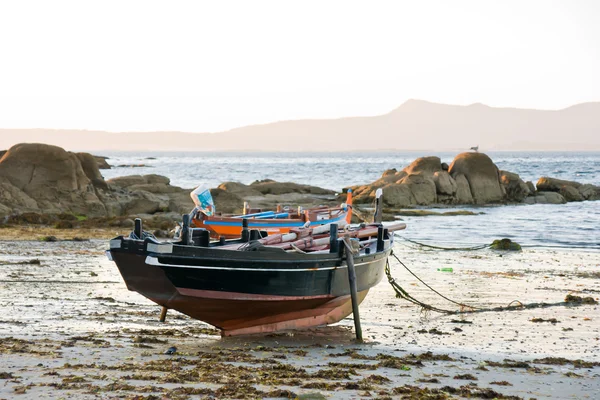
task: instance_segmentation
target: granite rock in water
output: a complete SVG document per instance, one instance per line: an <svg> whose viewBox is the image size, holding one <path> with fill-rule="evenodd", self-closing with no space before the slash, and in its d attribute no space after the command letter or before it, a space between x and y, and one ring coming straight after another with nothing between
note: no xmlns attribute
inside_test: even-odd
<svg viewBox="0 0 600 400"><path fill-rule="evenodd" d="M443 170L441 171L437 171L433 173L433 180L435 184L437 193L443 195L453 196L457 193L458 186L455 180L451 177L447 171Z"/></svg>
<svg viewBox="0 0 600 400"><path fill-rule="evenodd" d="M519 175L508 171L501 171L486 154L475 152L468 152L457 155L450 166L444 165L438 157L420 157L400 172L396 168L386 170L380 178L370 184L352 187L355 193L354 200L356 204L373 204L376 190L382 188L384 192L384 206L389 207L409 207L419 205L444 204L451 205L507 203L519 203L534 204L539 203L561 204L568 201L600 200L600 187L547 177L540 178L536 187L531 181L524 182Z"/></svg>
<svg viewBox="0 0 600 400"><path fill-rule="evenodd" d="M580 193L578 189L572 186L563 186L559 191L560 194L564 197L567 202L578 201L583 201L584 199L583 195Z"/></svg>
<svg viewBox="0 0 600 400"><path fill-rule="evenodd" d="M504 188L506 195L506 200L511 201L517 202L521 202L528 196L532 193L530 187L520 178L518 174L506 171L500 170L500 183Z"/></svg>
<svg viewBox="0 0 600 400"><path fill-rule="evenodd" d="M534 196L530 196L524 199L524 203L529 204L562 204L567 203L565 199L560 193L554 192L537 192Z"/></svg>
<svg viewBox="0 0 600 400"><path fill-rule="evenodd" d="M502 202L505 198L505 193L499 181L499 170L489 157L483 153L471 152L466 152L456 156L449 168L449 172L452 177L463 175L468 181L473 199L476 204L484 204Z"/></svg>
<svg viewBox="0 0 600 400"><path fill-rule="evenodd" d="M558 192L565 186L570 186L578 189L581 185L581 183L570 181L562 180L554 178L548 177L541 177L538 181L536 185L538 191L549 191Z"/></svg>
<svg viewBox="0 0 600 400"><path fill-rule="evenodd" d="M600 187L589 184L583 184L577 189L585 200L600 200Z"/></svg>

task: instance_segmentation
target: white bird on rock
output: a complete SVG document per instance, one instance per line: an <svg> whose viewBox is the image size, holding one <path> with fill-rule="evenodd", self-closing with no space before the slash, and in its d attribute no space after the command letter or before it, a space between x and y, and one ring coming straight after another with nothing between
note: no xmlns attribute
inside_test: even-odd
<svg viewBox="0 0 600 400"><path fill-rule="evenodd" d="M471 147L470 150L475 150L473 151L478 152L479 146L478 144L477 146Z"/></svg>

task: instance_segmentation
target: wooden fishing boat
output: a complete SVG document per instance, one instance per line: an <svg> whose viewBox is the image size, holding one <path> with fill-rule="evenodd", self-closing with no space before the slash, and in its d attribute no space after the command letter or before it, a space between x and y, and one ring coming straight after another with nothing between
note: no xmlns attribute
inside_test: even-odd
<svg viewBox="0 0 600 400"><path fill-rule="evenodd" d="M405 228L403 223L394 223L385 228L380 225L365 225L348 228L345 223L324 225L314 228L291 228L290 233L272 235L256 240L249 239L258 236L245 227L239 240L209 242L209 232L204 229L186 227L188 221L184 218L183 236L177 242L159 242L150 236L144 239L140 221L136 219L136 229L131 237L118 237L110 241L109 258L115 262L129 290L135 291L167 309L173 309L219 328L224 336L277 331L310 327L335 323L352 313L348 275L348 258L352 258L355 271L358 302L362 301L373 286L380 282L393 244L393 236L389 232ZM340 235L352 242L352 253L342 244Z"/></svg>
<svg viewBox="0 0 600 400"><path fill-rule="evenodd" d="M345 222L349 224L352 216L352 190L348 189L346 203L338 207L330 207L322 206L305 209L299 208L292 210L279 208L275 211L249 210L245 204L243 215L223 215L212 213L212 207L206 208L197 202L197 206L192 212L192 224L196 227L208 230L212 238L220 238L231 239L240 237L244 221L247 220L248 228L265 232L269 234L280 233L288 233L291 229L310 225L314 226ZM192 191L192 199L197 200Z"/></svg>

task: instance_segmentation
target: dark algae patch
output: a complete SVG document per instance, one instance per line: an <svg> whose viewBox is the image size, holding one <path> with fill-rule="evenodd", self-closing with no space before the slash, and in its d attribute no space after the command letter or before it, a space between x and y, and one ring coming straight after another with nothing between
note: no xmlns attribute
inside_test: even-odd
<svg viewBox="0 0 600 400"><path fill-rule="evenodd" d="M600 362L596 362L586 361L580 359L572 360L560 357L544 357L546 358L535 359L532 361L533 363L550 365L566 365L570 364L577 368L591 368L600 366Z"/></svg>
<svg viewBox="0 0 600 400"><path fill-rule="evenodd" d="M565 297L565 302L569 303L580 304L591 304L593 305L598 304L598 300L597 302L592 296L586 297L577 296L569 294Z"/></svg>
<svg viewBox="0 0 600 400"><path fill-rule="evenodd" d="M462 386L458 388L447 386L440 388L431 388L408 385L394 388L392 391L393 395L401 395L400 399L419 400L444 400L455 399L456 396L467 398L518 400L523 400L522 397L507 395L502 394L489 388L481 388L470 386Z"/></svg>
<svg viewBox="0 0 600 400"><path fill-rule="evenodd" d="M458 380L477 380L479 379L475 376L471 374L461 374L454 376L453 379Z"/></svg>

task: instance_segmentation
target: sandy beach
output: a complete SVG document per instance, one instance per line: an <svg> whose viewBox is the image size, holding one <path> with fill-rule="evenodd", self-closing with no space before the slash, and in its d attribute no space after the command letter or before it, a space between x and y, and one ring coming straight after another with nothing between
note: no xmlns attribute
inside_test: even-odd
<svg viewBox="0 0 600 400"><path fill-rule="evenodd" d="M147 399L170 398L377 398L438 399L455 398L592 399L600 397L600 323L597 304L564 305L567 294L597 299L600 295L600 252L527 247L521 252L503 252L488 250L456 252L428 250L397 239L394 253L421 278L443 294L455 300L482 307L506 306L515 300L525 303L562 303L555 306L514 311L450 315L427 312L397 297L386 280L374 288L360 308L365 344L355 343L352 318L347 318L337 325L304 331L222 339L214 328L170 310L165 323L158 322L160 308L136 293L127 290L116 267L105 257L106 239L75 241L59 237L59 242L0 240L0 359L0 399L24 398L124 398ZM390 258L393 277L415 298L440 308L459 309L436 295L406 271L395 259ZM436 270L443 267L453 267L453 273ZM174 345L176 354L163 354Z"/></svg>

